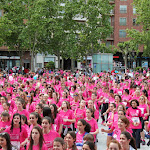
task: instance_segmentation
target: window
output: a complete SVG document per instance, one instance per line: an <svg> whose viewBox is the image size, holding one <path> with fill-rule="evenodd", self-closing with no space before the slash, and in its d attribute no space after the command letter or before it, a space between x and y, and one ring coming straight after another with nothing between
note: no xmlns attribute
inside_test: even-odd
<svg viewBox="0 0 150 150"><path fill-rule="evenodd" d="M120 13L127 13L127 5L120 5Z"/></svg>
<svg viewBox="0 0 150 150"><path fill-rule="evenodd" d="M113 41L106 41L106 47L108 47L112 45L114 45Z"/></svg>
<svg viewBox="0 0 150 150"><path fill-rule="evenodd" d="M119 37L121 38L125 38L126 36L126 31L124 30L119 30Z"/></svg>
<svg viewBox="0 0 150 150"><path fill-rule="evenodd" d="M133 7L133 14L136 14L136 9L137 8Z"/></svg>
<svg viewBox="0 0 150 150"><path fill-rule="evenodd" d="M127 19L125 18L120 18L120 26L126 26L127 22Z"/></svg>
<svg viewBox="0 0 150 150"><path fill-rule="evenodd" d="M37 63L37 67L40 68L42 68L42 63Z"/></svg>
<svg viewBox="0 0 150 150"><path fill-rule="evenodd" d="M134 18L133 19L133 26L138 26L138 25L136 20L138 19Z"/></svg>

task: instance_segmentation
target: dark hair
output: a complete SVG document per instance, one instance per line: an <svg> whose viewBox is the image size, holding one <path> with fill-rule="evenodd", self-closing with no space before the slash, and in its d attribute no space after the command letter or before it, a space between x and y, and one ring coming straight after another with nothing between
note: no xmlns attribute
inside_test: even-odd
<svg viewBox="0 0 150 150"><path fill-rule="evenodd" d="M93 114L91 115L94 119L94 111L90 108L85 109L88 110Z"/></svg>
<svg viewBox="0 0 150 150"><path fill-rule="evenodd" d="M89 146L90 150L96 150L94 142L88 141L86 141L83 145L84 147L85 144Z"/></svg>
<svg viewBox="0 0 150 150"><path fill-rule="evenodd" d="M35 112L31 112L33 113L30 113L30 115L34 115L37 119L38 118L37 122L40 126L42 121L42 120L39 114Z"/></svg>
<svg viewBox="0 0 150 150"><path fill-rule="evenodd" d="M137 106L139 106L139 104L138 100L134 99L132 101L131 99L130 106L132 106L132 103L133 101L137 103Z"/></svg>
<svg viewBox="0 0 150 150"><path fill-rule="evenodd" d="M108 149L111 143L113 143L117 144L119 148L119 150L121 150L121 146L119 142L116 140L115 139L111 140L108 144Z"/></svg>
<svg viewBox="0 0 150 150"><path fill-rule="evenodd" d="M114 94L113 88L112 90L111 88L110 93Z"/></svg>
<svg viewBox="0 0 150 150"><path fill-rule="evenodd" d="M14 123L13 121L15 116L19 116L20 120L19 124L20 126L20 133L21 131L21 115L19 113L15 113L13 116L13 118L11 124L11 129L10 127L11 131L13 131Z"/></svg>
<svg viewBox="0 0 150 150"><path fill-rule="evenodd" d="M85 129L84 127L85 132L88 132L89 133L91 129L91 128L90 124L85 121L84 119L80 119L79 121L78 119L78 123L80 121L84 126L85 124Z"/></svg>
<svg viewBox="0 0 150 150"><path fill-rule="evenodd" d="M3 102L7 104L6 105L10 108L10 103L7 102Z"/></svg>
<svg viewBox="0 0 150 150"><path fill-rule="evenodd" d="M52 121L50 117L46 116L42 119L42 122L45 118L49 123L50 124L52 124Z"/></svg>
<svg viewBox="0 0 150 150"><path fill-rule="evenodd" d="M85 141L89 141L94 142L94 136L91 134L86 134L83 139Z"/></svg>
<svg viewBox="0 0 150 150"><path fill-rule="evenodd" d="M148 97L148 94L147 90L144 89L144 90L141 91L146 95L144 96Z"/></svg>
<svg viewBox="0 0 150 150"><path fill-rule="evenodd" d="M54 142L59 142L63 147L65 144L64 139L60 137L58 137L54 139Z"/></svg>
<svg viewBox="0 0 150 150"><path fill-rule="evenodd" d="M10 137L8 133L6 132L2 132L4 133L0 133L0 137L7 139L6 140L6 142L7 150L12 150L12 145L10 141Z"/></svg>
<svg viewBox="0 0 150 150"><path fill-rule="evenodd" d="M51 111L50 107L44 107L43 110L43 117L47 116L51 118L51 120L53 120Z"/></svg>
<svg viewBox="0 0 150 150"><path fill-rule="evenodd" d="M27 117L25 115L21 115L21 119L23 119L26 125L27 124L28 125Z"/></svg>
<svg viewBox="0 0 150 150"><path fill-rule="evenodd" d="M6 96L1 96L6 100L4 101L8 102L8 98L7 100Z"/></svg>
<svg viewBox="0 0 150 150"><path fill-rule="evenodd" d="M114 99L117 95L118 96L120 100L119 102L122 102L122 100L121 96L117 94L116 96L115 94Z"/></svg>
<svg viewBox="0 0 150 150"><path fill-rule="evenodd" d="M74 143L72 147L72 150L77 150L76 144L75 143L76 139L76 135L74 131L70 131L65 135L69 134L74 140Z"/></svg>
<svg viewBox="0 0 150 150"><path fill-rule="evenodd" d="M54 110L54 117L52 121L54 123L55 118L56 119L58 111L57 112L57 108L56 104L52 104L49 106L53 106Z"/></svg>
<svg viewBox="0 0 150 150"><path fill-rule="evenodd" d="M117 119L119 120L120 119L122 121L127 125L126 128L128 128L130 124L129 120L124 116L121 116Z"/></svg>
<svg viewBox="0 0 150 150"><path fill-rule="evenodd" d="M33 148L34 141L33 141L32 137L32 133L33 129L39 130L38 131L40 135L39 142L39 144L40 150L42 150L42 148L44 140L42 129L38 126L37 126L33 127L33 128L30 135L30 140L29 149L27 150L32 150Z"/></svg>
<svg viewBox="0 0 150 150"><path fill-rule="evenodd" d="M10 121L10 116L8 112L3 112L2 111L1 116L8 117L8 121Z"/></svg>
<svg viewBox="0 0 150 150"><path fill-rule="evenodd" d="M16 101L19 102L23 105L23 109L26 109L26 104L24 99L22 98L20 98Z"/></svg>
<svg viewBox="0 0 150 150"><path fill-rule="evenodd" d="M114 107L115 108L116 108L116 104L115 103L111 103L108 105L112 104Z"/></svg>
<svg viewBox="0 0 150 150"><path fill-rule="evenodd" d="M42 109L43 109L43 105L39 103L35 106L39 105L38 106Z"/></svg>
<svg viewBox="0 0 150 150"><path fill-rule="evenodd" d="M131 136L129 132L125 131L124 131L120 134L126 135L124 136L128 139L126 140L130 140L129 146L130 145L135 149L137 150L134 138Z"/></svg>
<svg viewBox="0 0 150 150"><path fill-rule="evenodd" d="M129 90L128 89L124 89L124 90L129 96Z"/></svg>

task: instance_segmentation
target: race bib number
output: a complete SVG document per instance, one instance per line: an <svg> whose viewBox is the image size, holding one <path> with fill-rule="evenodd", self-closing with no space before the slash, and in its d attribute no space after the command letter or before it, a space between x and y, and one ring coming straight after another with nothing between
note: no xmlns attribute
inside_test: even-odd
<svg viewBox="0 0 150 150"><path fill-rule="evenodd" d="M139 117L132 117L132 121L135 123L140 123Z"/></svg>

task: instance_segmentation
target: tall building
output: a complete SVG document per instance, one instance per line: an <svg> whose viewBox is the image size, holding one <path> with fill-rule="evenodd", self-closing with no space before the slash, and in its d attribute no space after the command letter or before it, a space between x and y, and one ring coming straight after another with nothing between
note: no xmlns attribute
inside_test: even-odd
<svg viewBox="0 0 150 150"><path fill-rule="evenodd" d="M133 0L110 0L110 4L113 5L114 5L114 10L111 11L111 13L110 22L113 27L113 31L112 35L108 38L106 44L107 46L112 45L116 46L117 48L117 44L120 42L128 41L131 38L128 38L126 33L126 29L132 29L132 28L137 30L140 31L142 30L142 26L138 25L136 22L137 18L136 13L136 9L135 9L133 4ZM142 66L142 64L148 64L148 58L144 57L142 57L142 49L140 49L141 51L139 54L138 58L136 62L136 66ZM119 62L118 67L120 64L124 65L123 58L121 54L122 53L117 52L114 56L114 62L115 60L118 64ZM133 67L133 65L132 58L129 58L128 65L128 67Z"/></svg>

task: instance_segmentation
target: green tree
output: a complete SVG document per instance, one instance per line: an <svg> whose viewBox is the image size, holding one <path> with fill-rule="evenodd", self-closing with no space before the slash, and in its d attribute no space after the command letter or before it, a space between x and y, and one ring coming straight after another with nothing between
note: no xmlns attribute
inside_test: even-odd
<svg viewBox="0 0 150 150"><path fill-rule="evenodd" d="M103 48L102 50L103 45L100 44L104 41L105 41L109 34L110 35L112 31L112 28L109 22L110 14L110 12L113 8L113 6L109 4L109 0L104 0L106 1L100 0L89 0L87 1L83 0L79 0L78 3L79 11L80 9L79 16L83 19L85 19L85 23L81 25L79 37L79 52L81 52L81 56L83 57L84 55L86 63L87 61L86 59L88 55L92 55L93 53L102 52L103 52Z"/></svg>
<svg viewBox="0 0 150 150"><path fill-rule="evenodd" d="M128 36L131 37L133 42L139 44L139 45L144 47L143 55L146 56L150 57L150 8L149 10L150 5L150 1L144 0L134 0L133 3L134 8L135 6L137 19L136 22L137 24L142 26L143 27L142 31L138 31L134 29L130 30L126 30L128 31Z"/></svg>
<svg viewBox="0 0 150 150"><path fill-rule="evenodd" d="M135 58L137 54L138 56L139 50L137 45L134 45L136 44L131 41L124 41L126 42L118 43L118 45L117 45L119 49L117 50L121 53L122 53L125 64L125 72L127 68L127 64L128 54L129 56L132 55L132 52L136 52L136 55L134 56Z"/></svg>
<svg viewBox="0 0 150 150"><path fill-rule="evenodd" d="M4 13L0 20L0 27L1 31L0 33L1 45L4 45L8 47L10 51L11 50L14 50L18 52L20 57L20 66L22 70L22 59L25 49L24 45L22 44L23 42L21 38L20 39L20 35L22 31L26 26L24 23L25 14L26 10L26 7L23 2L25 1L21 0L13 0L15 1L7 0L0 0L0 9L2 9Z"/></svg>

